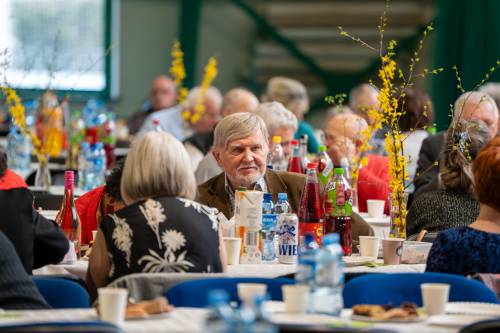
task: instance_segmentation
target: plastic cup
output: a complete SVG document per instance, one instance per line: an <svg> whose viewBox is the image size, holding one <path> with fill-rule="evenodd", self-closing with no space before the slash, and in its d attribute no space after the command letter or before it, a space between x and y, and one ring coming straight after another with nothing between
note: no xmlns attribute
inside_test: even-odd
<svg viewBox="0 0 500 333"><path fill-rule="evenodd" d="M378 258L379 249L380 245L380 238L375 236L359 236L360 248L359 247L360 255L363 256L377 258Z"/></svg>
<svg viewBox="0 0 500 333"><path fill-rule="evenodd" d="M376 200L370 199L368 200L367 201L367 209L369 217L374 218L382 218L384 215L385 200Z"/></svg>
<svg viewBox="0 0 500 333"><path fill-rule="evenodd" d="M97 230L93 230L92 233L92 240L95 241L97 233Z"/></svg>
<svg viewBox="0 0 500 333"><path fill-rule="evenodd" d="M116 325L121 325L124 321L127 302L128 290L124 288L99 288L98 293L99 311L101 320L105 321L110 322Z"/></svg>
<svg viewBox="0 0 500 333"><path fill-rule="evenodd" d="M449 284L433 283L425 283L421 285L421 289L424 308L426 312L426 314L430 316L444 314L446 305L448 301L450 285Z"/></svg>
<svg viewBox="0 0 500 333"><path fill-rule="evenodd" d="M403 245L405 240L401 238L387 238L382 240L384 265L400 265L401 261L403 249Z"/></svg>
<svg viewBox="0 0 500 333"><path fill-rule="evenodd" d="M224 242L226 250L227 258L227 264L230 265L234 265L239 264L240 253L241 243L241 238L235 237L224 237Z"/></svg>
<svg viewBox="0 0 500 333"><path fill-rule="evenodd" d="M305 285L283 285L282 288L283 299L285 304L285 308L288 313L305 313L307 310L309 302L309 287Z"/></svg>
<svg viewBox="0 0 500 333"><path fill-rule="evenodd" d="M243 303L248 304L252 304L256 297L265 295L267 290L267 285L259 283L238 283L237 288L238 296Z"/></svg>

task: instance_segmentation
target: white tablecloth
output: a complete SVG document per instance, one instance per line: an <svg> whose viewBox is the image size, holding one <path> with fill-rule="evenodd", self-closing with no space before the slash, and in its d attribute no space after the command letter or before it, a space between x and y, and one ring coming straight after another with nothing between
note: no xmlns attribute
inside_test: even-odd
<svg viewBox="0 0 500 333"><path fill-rule="evenodd" d="M149 319L125 321L122 327L126 333L139 333L146 332L150 333L159 332L203 332L204 328L203 324L206 313L206 309L184 308L176 308L172 312L156 316ZM7 311L8 317L0 316L0 326L14 323L64 321L73 321L96 320L97 316L95 310L91 309L62 309L64 310L18 311ZM459 332L460 326L450 327L437 326L428 323L428 319L423 321L414 323L379 323L373 324L373 328L382 328L391 329L398 332L402 332L419 333L423 332L436 333L446 333ZM270 317L276 320L282 322L326 324L339 321L339 318L322 315L289 315L283 314L275 314ZM350 310L344 310L341 317L343 321L349 322ZM482 319L478 317L473 317L471 321Z"/></svg>
<svg viewBox="0 0 500 333"><path fill-rule="evenodd" d="M274 263L266 263L262 264L251 264L229 265L226 275L232 277L258 277L273 278L294 273L298 270L296 265L289 265ZM395 265L371 267L364 266L350 267L345 267L344 271L346 274L351 273L394 273L417 272L425 272L425 264L401 265ZM80 260L74 265L60 264L62 265L48 265L33 271L33 275L55 275L74 274L85 280L86 274L88 267L88 261Z"/></svg>

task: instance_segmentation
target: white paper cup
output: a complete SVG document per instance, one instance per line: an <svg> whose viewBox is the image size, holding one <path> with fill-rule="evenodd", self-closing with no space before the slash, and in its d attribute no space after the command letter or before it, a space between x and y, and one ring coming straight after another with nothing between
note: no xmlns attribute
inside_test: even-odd
<svg viewBox="0 0 500 333"><path fill-rule="evenodd" d="M267 290L267 285L259 283L238 283L237 288L238 296L243 303L248 304L252 304L257 296L264 296Z"/></svg>
<svg viewBox="0 0 500 333"><path fill-rule="evenodd" d="M235 237L224 237L224 242L226 250L227 258L227 264L230 265L234 265L239 264L240 253L241 243L241 238Z"/></svg>
<svg viewBox="0 0 500 333"><path fill-rule="evenodd" d="M375 236L359 236L360 248L360 255L363 256L369 257L378 258L380 243L380 238Z"/></svg>
<svg viewBox="0 0 500 333"><path fill-rule="evenodd" d="M285 304L286 312L291 313L306 313L308 307L309 301L309 286L303 285L283 285L282 288L283 300Z"/></svg>
<svg viewBox="0 0 500 333"><path fill-rule="evenodd" d="M382 218L384 214L385 200L374 200L370 199L368 200L367 201L367 209L369 217L374 218Z"/></svg>
<svg viewBox="0 0 500 333"><path fill-rule="evenodd" d="M405 239L399 238L387 238L382 240L383 253L384 265L397 265L401 264L402 253L403 251L403 246Z"/></svg>
<svg viewBox="0 0 500 333"><path fill-rule="evenodd" d="M450 285L449 284L433 283L425 283L421 285L421 289L424 308L426 312L426 314L430 316L444 314L446 305L448 301Z"/></svg>
<svg viewBox="0 0 500 333"><path fill-rule="evenodd" d="M92 240L95 241L97 233L97 230L93 230L92 233Z"/></svg>
<svg viewBox="0 0 500 333"><path fill-rule="evenodd" d="M128 290L124 288L98 288L98 299L100 316L101 320L105 321L110 322L116 325L121 325L124 320L127 302Z"/></svg>

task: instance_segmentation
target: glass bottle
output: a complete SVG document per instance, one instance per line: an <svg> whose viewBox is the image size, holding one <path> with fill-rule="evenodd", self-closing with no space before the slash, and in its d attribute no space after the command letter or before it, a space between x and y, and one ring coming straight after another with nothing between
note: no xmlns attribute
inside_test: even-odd
<svg viewBox="0 0 500 333"><path fill-rule="evenodd" d="M326 219L325 224L325 234L332 233L338 233L340 238L340 243L345 255L348 256L352 254L351 215L352 217L352 197L349 184L343 176L344 170L341 168L334 168L334 178L331 180L326 189L325 204L325 215Z"/></svg>
<svg viewBox="0 0 500 333"><path fill-rule="evenodd" d="M73 243L78 257L80 255L81 241L81 223L75 206L73 193L74 193L74 171L65 171L64 180L65 178L65 190L62 205L56 217L56 221L66 235L69 241Z"/></svg>
<svg viewBox="0 0 500 333"><path fill-rule="evenodd" d="M304 174L304 170L301 157L300 156L300 151L299 142L296 140L292 140L292 155L289 161L288 166L288 172L292 172Z"/></svg>
<svg viewBox="0 0 500 333"><path fill-rule="evenodd" d="M299 224L299 244L302 240L302 237L308 234L313 234L317 243L320 243L324 228L323 209L320 192L319 183L316 172L316 164L311 162L307 164L306 175L306 179L302 193L298 212Z"/></svg>

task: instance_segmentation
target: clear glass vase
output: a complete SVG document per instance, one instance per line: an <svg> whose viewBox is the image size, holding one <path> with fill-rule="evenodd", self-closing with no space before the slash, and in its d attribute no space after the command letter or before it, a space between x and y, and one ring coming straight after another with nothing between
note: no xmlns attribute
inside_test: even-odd
<svg viewBox="0 0 500 333"><path fill-rule="evenodd" d="M398 192L396 193L389 193L390 222L390 228L389 237L394 238L399 238L406 239L406 222L407 208L408 192Z"/></svg>
<svg viewBox="0 0 500 333"><path fill-rule="evenodd" d="M38 165L35 176L35 181L34 183L35 187L41 188L42 189L48 192L50 188L51 184L51 176L48 164L48 156L44 157L46 158L39 159Z"/></svg>

